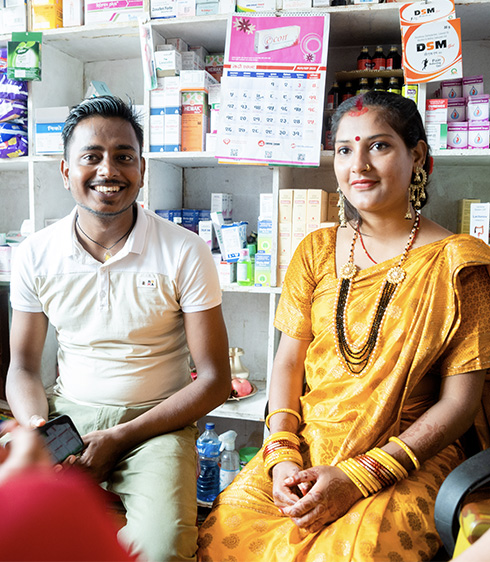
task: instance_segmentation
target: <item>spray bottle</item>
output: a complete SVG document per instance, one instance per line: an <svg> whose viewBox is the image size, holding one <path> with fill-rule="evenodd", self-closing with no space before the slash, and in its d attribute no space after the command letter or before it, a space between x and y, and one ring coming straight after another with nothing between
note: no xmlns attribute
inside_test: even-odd
<svg viewBox="0 0 490 562"><path fill-rule="evenodd" d="M220 492L226 488L233 480L240 470L240 460L238 452L235 449L235 440L238 434L234 431L230 430L218 436L222 444L222 451L220 459Z"/></svg>

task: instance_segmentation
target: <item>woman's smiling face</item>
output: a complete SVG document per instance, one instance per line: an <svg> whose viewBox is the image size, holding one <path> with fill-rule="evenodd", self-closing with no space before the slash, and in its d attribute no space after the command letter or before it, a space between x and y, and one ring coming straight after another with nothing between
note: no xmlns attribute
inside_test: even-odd
<svg viewBox="0 0 490 562"><path fill-rule="evenodd" d="M364 106L360 111L354 110L347 113L340 120L336 136L334 151L334 168L339 186L347 199L360 212L393 213L399 208L406 210L408 198L408 190L414 169L424 161L426 146L421 140L414 149L408 149L402 137L381 117L381 110L375 107Z"/></svg>

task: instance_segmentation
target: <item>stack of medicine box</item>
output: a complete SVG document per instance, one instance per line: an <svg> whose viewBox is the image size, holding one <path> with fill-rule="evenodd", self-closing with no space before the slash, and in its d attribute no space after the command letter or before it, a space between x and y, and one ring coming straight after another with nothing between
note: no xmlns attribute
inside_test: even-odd
<svg viewBox="0 0 490 562"><path fill-rule="evenodd" d="M157 79L158 87L150 92L150 152L173 152L181 150L181 107L180 76L164 76Z"/></svg>
<svg viewBox="0 0 490 562"><path fill-rule="evenodd" d="M199 223L199 234L213 250L216 246L216 239L219 243L219 252L213 252L213 256L217 267L219 279L222 286L236 282L236 264L226 261L225 256L225 252L221 230L221 225L231 223L233 214L233 195L228 193L211 193L211 220L209 224L205 221Z"/></svg>
<svg viewBox="0 0 490 562"><path fill-rule="evenodd" d="M470 221L470 234L482 240L489 245L490 241L490 203L470 203L471 210Z"/></svg>
<svg viewBox="0 0 490 562"><path fill-rule="evenodd" d="M290 261L298 245L306 235L315 230L335 225L338 220L338 194L327 192L321 189L279 189L278 246L277 285L282 285Z"/></svg>
<svg viewBox="0 0 490 562"><path fill-rule="evenodd" d="M255 255L255 261L254 282L255 286L266 287L271 286L272 257L273 243L273 198L272 193L261 193L260 198L258 224L257 231L257 251Z"/></svg>

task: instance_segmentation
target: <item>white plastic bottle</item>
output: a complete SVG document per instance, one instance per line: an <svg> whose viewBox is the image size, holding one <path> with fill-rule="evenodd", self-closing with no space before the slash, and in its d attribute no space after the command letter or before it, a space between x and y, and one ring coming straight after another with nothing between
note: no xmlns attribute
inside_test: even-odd
<svg viewBox="0 0 490 562"><path fill-rule="evenodd" d="M235 449L235 442L237 435L236 431L230 430L218 436L224 447L222 451L220 459L220 492L224 490L233 480L240 471L240 460L238 452Z"/></svg>

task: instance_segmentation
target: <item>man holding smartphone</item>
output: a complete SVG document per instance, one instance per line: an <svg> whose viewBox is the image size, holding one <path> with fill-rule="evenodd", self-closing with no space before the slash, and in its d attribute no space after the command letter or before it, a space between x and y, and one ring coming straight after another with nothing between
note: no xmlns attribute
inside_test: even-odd
<svg viewBox="0 0 490 562"><path fill-rule="evenodd" d="M120 533L133 552L151 561L195 560L197 534L195 485L196 479L195 422L229 397L230 379L227 337L221 310L221 293L214 263L206 244L194 234L143 209L135 202L144 179L145 161L142 156L143 131L132 108L117 98L105 96L86 100L72 110L63 129L64 155L60 168L64 184L77 203L72 213L49 227L28 237L19 247L12 272L11 297L13 312L11 332L11 360L7 380L7 398L17 420L24 425L38 426L54 416L66 414L73 420L86 445L77 463L110 490L119 494L127 510L127 525ZM52 397L47 397L39 372L48 323L53 325L57 334L59 374ZM189 369L189 353L197 367L198 377L192 384Z"/></svg>

